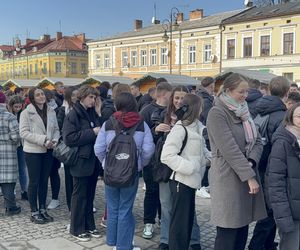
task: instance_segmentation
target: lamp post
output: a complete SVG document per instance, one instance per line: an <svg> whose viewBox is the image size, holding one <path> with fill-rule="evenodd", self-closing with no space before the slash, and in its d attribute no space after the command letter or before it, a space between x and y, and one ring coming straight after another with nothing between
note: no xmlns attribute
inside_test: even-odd
<svg viewBox="0 0 300 250"><path fill-rule="evenodd" d="M180 12L179 11L176 7L173 7L170 12L170 17L169 19L165 19L162 24L164 30L164 34L162 37L163 41L166 42L169 40L169 57L170 61L169 64L170 70L170 74L172 74L172 45L173 21L173 17L175 21L174 24L174 28L176 28L179 26L177 22L177 16ZM170 36L169 37L167 33L169 27L169 32Z"/></svg>

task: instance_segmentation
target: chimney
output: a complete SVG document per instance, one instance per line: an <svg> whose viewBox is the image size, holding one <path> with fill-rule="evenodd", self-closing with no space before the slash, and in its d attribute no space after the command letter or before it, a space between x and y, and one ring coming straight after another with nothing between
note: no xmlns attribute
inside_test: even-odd
<svg viewBox="0 0 300 250"><path fill-rule="evenodd" d="M134 21L135 27L135 29L136 31L142 28L143 24L142 20L136 20Z"/></svg>
<svg viewBox="0 0 300 250"><path fill-rule="evenodd" d="M20 39L16 39L15 42L15 46L18 48L22 47L21 46L21 40Z"/></svg>
<svg viewBox="0 0 300 250"><path fill-rule="evenodd" d="M48 42L46 41L50 41L50 35L46 34L44 34L43 37L43 41Z"/></svg>
<svg viewBox="0 0 300 250"><path fill-rule="evenodd" d="M179 23L183 22L184 18L184 16L182 12L180 12L178 13L176 18L178 23Z"/></svg>
<svg viewBox="0 0 300 250"><path fill-rule="evenodd" d="M56 35L56 41L60 40L61 38L62 40L62 32L57 32Z"/></svg>
<svg viewBox="0 0 300 250"><path fill-rule="evenodd" d="M154 23L155 24L160 24L160 20L156 20L155 18Z"/></svg>
<svg viewBox="0 0 300 250"><path fill-rule="evenodd" d="M253 1L251 0L246 0L245 2L245 6L246 8L250 8L253 7Z"/></svg>
<svg viewBox="0 0 300 250"><path fill-rule="evenodd" d="M79 39L82 43L85 43L86 41L85 37L85 33L80 33L82 34L78 34L74 36Z"/></svg>
<svg viewBox="0 0 300 250"><path fill-rule="evenodd" d="M191 20L202 19L203 17L203 9L195 9L197 10L190 11L189 16L189 20Z"/></svg>

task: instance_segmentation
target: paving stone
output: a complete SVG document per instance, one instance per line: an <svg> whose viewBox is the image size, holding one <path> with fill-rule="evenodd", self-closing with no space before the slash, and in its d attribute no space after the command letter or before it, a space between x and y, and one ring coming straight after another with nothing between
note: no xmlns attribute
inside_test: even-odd
<svg viewBox="0 0 300 250"><path fill-rule="evenodd" d="M104 244L105 244L105 237L99 237L101 238L96 239L98 238L92 238L90 241L86 242L81 242L79 241L76 243L84 247L85 248L95 248L96 246L99 247Z"/></svg>
<svg viewBox="0 0 300 250"><path fill-rule="evenodd" d="M40 250L51 250L55 249L72 250L80 250L84 249L84 247L69 241L63 238L57 238L53 239L49 239L45 240L43 239L30 241L29 243L35 247Z"/></svg>

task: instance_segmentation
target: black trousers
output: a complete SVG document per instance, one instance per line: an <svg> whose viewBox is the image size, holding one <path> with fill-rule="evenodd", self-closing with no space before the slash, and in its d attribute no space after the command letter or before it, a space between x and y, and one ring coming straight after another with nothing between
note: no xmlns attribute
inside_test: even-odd
<svg viewBox="0 0 300 250"><path fill-rule="evenodd" d="M195 209L195 192L196 190L174 180L170 180L169 182L172 199L172 209L170 226L169 233L169 249L176 250L188 250L189 248L190 241L193 225Z"/></svg>
<svg viewBox="0 0 300 250"><path fill-rule="evenodd" d="M4 200L5 208L8 209L15 207L16 205L14 190L15 190L16 183L15 182L13 183L0 183L0 188L1 188Z"/></svg>
<svg viewBox="0 0 300 250"><path fill-rule="evenodd" d="M95 167L94 173L90 176L84 177L73 177L73 190L71 202L71 218L70 233L76 236L86 232L87 231L95 229L95 223L93 211L93 203L99 171L98 168Z"/></svg>
<svg viewBox="0 0 300 250"><path fill-rule="evenodd" d="M217 233L215 243L214 250L244 250L246 245L248 234L248 225L243 227L234 229L231 228L227 228L217 227Z"/></svg>
<svg viewBox="0 0 300 250"><path fill-rule="evenodd" d="M64 165L65 179L65 185L66 197L67 205L70 212L71 210L71 199L73 191L73 178L70 173L70 166L66 165Z"/></svg>
<svg viewBox="0 0 300 250"><path fill-rule="evenodd" d="M48 180L51 170L53 160L52 151L53 150L49 150L45 153L25 153L25 159L28 170L29 179L28 194L28 199L30 204L31 212L35 212L39 209L46 209L46 202L48 187ZM38 199L39 207L37 204L37 198Z"/></svg>
<svg viewBox="0 0 300 250"><path fill-rule="evenodd" d="M52 195L52 199L53 199L57 200L58 198L59 193L60 189L60 181L59 170L61 163L55 158L54 158L50 174L50 179Z"/></svg>
<svg viewBox="0 0 300 250"><path fill-rule="evenodd" d="M151 224L155 224L155 219L158 212L158 217L161 218L161 209L159 197L159 184L153 180L152 167L150 164L143 169L143 176L146 187L145 195L144 200L144 224L150 223Z"/></svg>

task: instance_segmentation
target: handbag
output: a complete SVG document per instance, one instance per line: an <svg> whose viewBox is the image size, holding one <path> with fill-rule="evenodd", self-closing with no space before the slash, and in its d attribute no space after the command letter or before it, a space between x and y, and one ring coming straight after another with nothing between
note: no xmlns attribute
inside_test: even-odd
<svg viewBox="0 0 300 250"><path fill-rule="evenodd" d="M66 145L62 139L60 139L57 145L53 150L53 156L65 165L72 165L76 164L78 156L78 147L70 147Z"/></svg>

